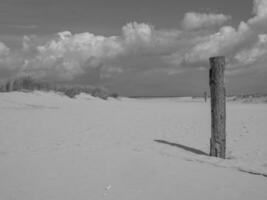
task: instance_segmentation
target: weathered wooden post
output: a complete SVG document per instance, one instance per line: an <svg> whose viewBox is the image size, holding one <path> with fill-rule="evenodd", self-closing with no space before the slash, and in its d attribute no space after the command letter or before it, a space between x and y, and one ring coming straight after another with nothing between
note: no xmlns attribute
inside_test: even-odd
<svg viewBox="0 0 267 200"><path fill-rule="evenodd" d="M210 81L209 83L210 87L211 103L211 129L210 150L210 156L219 157L225 159L226 149L226 103L225 90L224 79L225 61L225 57L221 56L219 57L213 57L209 59L210 63L210 72L209 77Z"/></svg>

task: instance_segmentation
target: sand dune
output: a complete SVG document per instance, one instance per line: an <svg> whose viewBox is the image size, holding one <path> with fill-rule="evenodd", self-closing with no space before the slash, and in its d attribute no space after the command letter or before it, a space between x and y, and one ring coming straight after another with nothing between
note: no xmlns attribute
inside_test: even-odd
<svg viewBox="0 0 267 200"><path fill-rule="evenodd" d="M186 99L179 100L170 98L162 99L131 99L123 98L118 100L112 99L104 100L82 94L73 99L53 93L47 93L39 92L29 93L11 92L13 93L0 93L0 199L35 200L39 199L56 200L96 200L101 199L122 200L151 199L156 200L171 199L267 199L267 133L267 104L258 104L231 102L227 104L227 159L223 160L206 156L209 152L210 124L210 108L208 103Z"/></svg>

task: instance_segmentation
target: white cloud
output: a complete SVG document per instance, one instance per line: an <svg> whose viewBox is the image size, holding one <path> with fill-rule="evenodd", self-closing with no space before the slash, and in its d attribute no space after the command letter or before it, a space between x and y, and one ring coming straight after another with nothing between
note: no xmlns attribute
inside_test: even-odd
<svg viewBox="0 0 267 200"><path fill-rule="evenodd" d="M122 36L118 36L124 49L124 53L133 54L159 54L163 52L164 50L164 52L173 45L175 41L181 32L178 30L155 30L154 26L148 24L142 23L132 22L122 27Z"/></svg>
<svg viewBox="0 0 267 200"><path fill-rule="evenodd" d="M100 77L109 77L112 75L121 73L122 69L126 69L131 67L129 60L133 61L139 57L155 55L159 55L167 51L180 32L176 30L155 30L154 27L147 24L134 22L123 26L121 35L106 37L92 34L87 32L74 34L68 31L61 32L50 38L45 41L37 36L24 36L21 50L14 51L17 53L4 57L7 57L4 67L10 70L9 64L19 74L31 74L40 78L56 80L72 80L80 76L84 76L92 71L98 71L101 73ZM1 51L4 51L4 46L1 44ZM99 70L94 69L99 68Z"/></svg>
<svg viewBox="0 0 267 200"><path fill-rule="evenodd" d="M224 26L220 28L218 32L203 36L191 47L187 49L186 53L179 51L177 53L173 53L169 61L177 66L182 65L190 66L190 62L194 66L200 66L202 62L208 63L208 58L214 56L224 55L228 58L229 62L229 68L235 68L246 69L253 66L252 64L266 54L265 35L267 26L267 0L254 0L254 4L253 13L255 15L246 22L240 22L239 26L235 28L231 26ZM197 24L195 28L193 22L192 25L189 29L199 28ZM255 41L257 37L260 38L256 41ZM192 22L194 19L192 16Z"/></svg>
<svg viewBox="0 0 267 200"><path fill-rule="evenodd" d="M152 36L153 26L143 23L138 24L137 22L132 22L134 23L128 23L127 25L123 26L122 31L126 43L133 44L140 42L150 43Z"/></svg>
<svg viewBox="0 0 267 200"><path fill-rule="evenodd" d="M267 1L265 0L254 0L253 13L258 17L265 17L267 14Z"/></svg>
<svg viewBox="0 0 267 200"><path fill-rule="evenodd" d="M204 38L202 42L200 42L193 47L188 53L186 53L184 58L186 62L192 63L197 62L207 61L210 57L228 54L234 46L235 46L246 39L245 38L246 34L249 29L247 25L246 24L242 22L237 30L230 26L225 26L221 28L218 32L208 36Z"/></svg>
<svg viewBox="0 0 267 200"><path fill-rule="evenodd" d="M248 65L258 61L259 60L264 56L266 56L267 52L267 35L265 34L260 34L262 35L258 35L258 42L255 44L254 44L252 48L243 50L235 55L235 59L237 60L239 65Z"/></svg>
<svg viewBox="0 0 267 200"><path fill-rule="evenodd" d="M4 43L0 42L0 57L7 56L9 54L10 50Z"/></svg>
<svg viewBox="0 0 267 200"><path fill-rule="evenodd" d="M76 76L84 73L91 68L95 68L99 66L103 63L108 59L112 58L122 52L122 45L118 42L116 37L111 37L95 36L94 34L88 33L73 34L67 31L65 31L57 34L56 38L46 42L45 44L36 47L37 50L36 55L29 59L24 62L23 69L23 73L28 72L43 77L52 75L57 78L61 80L71 80ZM26 43L24 40L24 50L29 48L30 39L25 37Z"/></svg>
<svg viewBox="0 0 267 200"><path fill-rule="evenodd" d="M230 19L231 19L231 17L223 14L215 14L209 13L211 14L203 13L187 12L189 13L186 13L182 22L184 29L188 30L192 30L196 29L205 28L216 25L221 25Z"/></svg>
<svg viewBox="0 0 267 200"><path fill-rule="evenodd" d="M266 11L267 10L266 1L258 0L254 0L254 16L246 22L241 22L238 27L224 26L218 28L201 31L195 31L195 29L221 24L227 21L231 17L221 14L212 14L186 13L184 21L184 26L185 30L174 29L158 30L152 25L134 22L129 23L122 27L121 34L108 37L97 35L87 32L74 34L68 31L61 32L49 37L43 38L39 36L25 36L23 39L23 47L19 50L11 51L7 46L0 42L0 53L1 69L10 70L15 74L28 73L43 78L51 80L73 80L80 79L81 75L85 79L93 73L101 73L96 76L103 78L109 78L115 75L122 74L127 72L142 73L146 71L158 71L170 74L183 71L186 68L192 68L203 69L204 66L208 67L208 60L210 56L225 55L228 59L230 68L238 67L243 70L242 66L253 67L254 62L266 55L266 20L262 20L267 16Z"/></svg>
<svg viewBox="0 0 267 200"><path fill-rule="evenodd" d="M71 80L78 76L88 73L93 69L97 68L101 68L100 72L103 73L100 77L110 77L110 74L116 74L121 73L122 68L130 67L127 65L128 59L132 60L140 55L156 55L166 51L172 44L175 38L179 35L179 31L158 31L154 29L154 27L147 24L133 22L123 26L121 35L108 37L95 35L89 32L74 34L68 31L61 32L51 39L42 44L36 43L36 38L25 36L23 40L23 51L25 55L30 52L32 55L26 59L20 70L21 73L29 73L42 78L52 77L58 80Z"/></svg>
<svg viewBox="0 0 267 200"><path fill-rule="evenodd" d="M256 26L264 26L266 31L267 23L267 1L265 0L254 0L253 3L253 11L254 17L248 20L248 24Z"/></svg>

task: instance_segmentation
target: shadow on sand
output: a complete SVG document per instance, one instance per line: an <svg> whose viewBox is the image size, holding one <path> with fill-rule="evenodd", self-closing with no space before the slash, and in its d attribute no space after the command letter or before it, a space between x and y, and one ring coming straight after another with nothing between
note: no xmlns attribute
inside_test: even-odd
<svg viewBox="0 0 267 200"><path fill-rule="evenodd" d="M208 156L208 154L200 150L190 147L176 143L174 143L162 140L154 140L155 142L165 144L172 146L177 147L190 152L200 155L204 155Z"/></svg>

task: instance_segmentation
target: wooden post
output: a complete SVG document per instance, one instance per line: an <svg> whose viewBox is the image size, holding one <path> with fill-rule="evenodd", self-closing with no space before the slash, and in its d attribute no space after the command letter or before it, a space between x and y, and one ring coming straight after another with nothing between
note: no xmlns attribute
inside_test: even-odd
<svg viewBox="0 0 267 200"><path fill-rule="evenodd" d="M226 101L225 92L224 79L225 61L225 57L221 56L219 57L213 57L209 59L211 68L210 69L209 79L210 79L209 86L210 84L211 104L211 129L210 150L210 156L219 157L225 159L226 149Z"/></svg>

